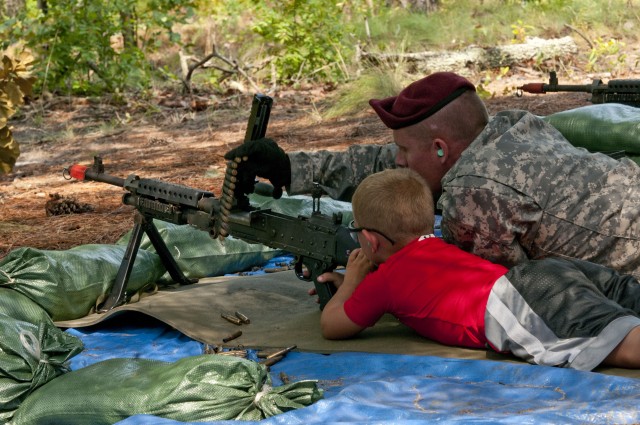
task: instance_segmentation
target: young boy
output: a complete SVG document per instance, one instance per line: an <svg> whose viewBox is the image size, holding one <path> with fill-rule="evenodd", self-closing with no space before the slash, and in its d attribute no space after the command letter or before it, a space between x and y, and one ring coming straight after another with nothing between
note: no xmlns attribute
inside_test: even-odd
<svg viewBox="0 0 640 425"><path fill-rule="evenodd" d="M433 236L434 213L433 198L424 180L410 169L393 169L370 175L359 185L352 199L354 218L350 228L362 247L351 253L343 279L335 277L338 290L324 308L321 317L322 334L327 340L348 338L373 325L386 313L390 313L425 337L444 344L475 348L489 347L500 352L510 352L530 363L590 370L601 364L629 368L640 368L640 283L631 276L618 275L615 271L589 262L553 258L529 261L508 269L466 252Z"/></svg>

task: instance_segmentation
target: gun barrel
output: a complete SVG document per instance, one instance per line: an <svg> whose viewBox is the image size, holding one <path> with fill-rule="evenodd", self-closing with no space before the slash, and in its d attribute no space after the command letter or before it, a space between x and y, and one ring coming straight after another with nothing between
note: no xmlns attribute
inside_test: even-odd
<svg viewBox="0 0 640 425"><path fill-rule="evenodd" d="M581 92L592 93L595 87L594 85L553 85L545 84L543 87L543 92Z"/></svg>
<svg viewBox="0 0 640 425"><path fill-rule="evenodd" d="M551 92L582 92L593 93L594 85L554 85L539 83L529 83L517 88L525 92L536 94Z"/></svg>
<svg viewBox="0 0 640 425"><path fill-rule="evenodd" d="M529 83L519 87L517 88L525 92L538 94L540 93L544 93L544 84L542 83Z"/></svg>
<svg viewBox="0 0 640 425"><path fill-rule="evenodd" d="M92 168L77 164L73 165L67 170L70 176L78 180L87 180L101 182L106 183L117 186L124 187L125 179L119 177L106 174L102 172L96 171Z"/></svg>

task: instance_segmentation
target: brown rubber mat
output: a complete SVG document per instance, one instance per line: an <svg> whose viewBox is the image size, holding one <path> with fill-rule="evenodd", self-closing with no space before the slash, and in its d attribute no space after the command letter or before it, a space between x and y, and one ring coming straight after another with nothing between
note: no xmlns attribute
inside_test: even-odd
<svg viewBox="0 0 640 425"><path fill-rule="evenodd" d="M219 277L203 279L196 284L163 289L134 303L118 307L104 314L92 314L80 319L55 323L61 327L83 327L93 325L130 311L140 312L158 319L201 343L230 347L241 346L258 349L281 348L296 345L298 350L318 353L355 352L424 355L454 358L509 361L521 362L514 357L501 355L488 350L476 350L444 346L421 337L389 315L385 316L375 327L366 330L356 338L342 341L330 341L322 338L319 325L320 311L314 297L310 297L306 291L312 287L311 283L298 280L293 271L288 271L261 275L242 277ZM224 313L234 314L237 310L249 318L250 324L235 325L220 316ZM601 372L623 376L640 378L640 371L633 371L601 367ZM241 336L226 343L222 340L237 331L243 331Z"/></svg>

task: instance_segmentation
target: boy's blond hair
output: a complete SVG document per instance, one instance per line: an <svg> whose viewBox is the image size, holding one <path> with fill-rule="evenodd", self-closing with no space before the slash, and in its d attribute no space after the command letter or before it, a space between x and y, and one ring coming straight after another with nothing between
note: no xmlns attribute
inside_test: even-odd
<svg viewBox="0 0 640 425"><path fill-rule="evenodd" d="M396 241L406 242L421 235L433 233L435 216L433 197L424 179L416 172L407 168L386 170L369 176L360 183L355 192L352 199L352 206L355 219L359 227L364 227L378 230Z"/></svg>

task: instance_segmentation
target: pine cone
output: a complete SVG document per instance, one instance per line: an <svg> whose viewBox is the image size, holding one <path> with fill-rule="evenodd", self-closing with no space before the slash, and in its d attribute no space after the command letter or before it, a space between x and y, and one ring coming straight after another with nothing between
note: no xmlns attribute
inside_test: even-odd
<svg viewBox="0 0 640 425"><path fill-rule="evenodd" d="M89 212L93 211L95 209L90 205L77 202L75 198L61 196L59 193L49 194L49 199L45 205L46 215L51 216L73 214Z"/></svg>

